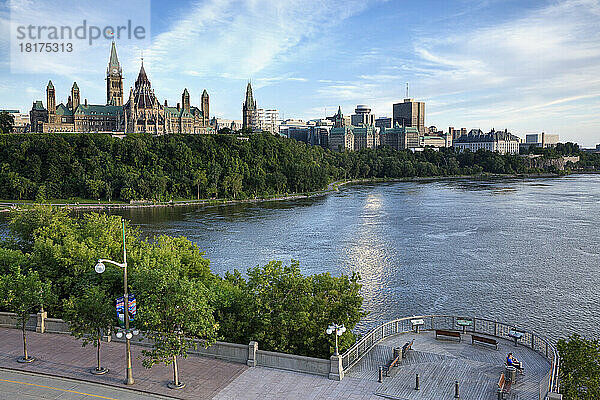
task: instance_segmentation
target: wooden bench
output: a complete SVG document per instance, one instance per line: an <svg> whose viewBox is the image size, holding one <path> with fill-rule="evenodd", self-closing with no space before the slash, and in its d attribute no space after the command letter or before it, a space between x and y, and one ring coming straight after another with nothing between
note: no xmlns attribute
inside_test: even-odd
<svg viewBox="0 0 600 400"><path fill-rule="evenodd" d="M506 394L510 393L512 383L509 381L505 379L505 374L501 373L497 386L498 386L498 399L502 399L504 398L504 394Z"/></svg>
<svg viewBox="0 0 600 400"><path fill-rule="evenodd" d="M406 358L406 355L409 349L410 350L412 347L413 342L414 344L414 339L410 342L405 343L403 347L402 348L402 358Z"/></svg>
<svg viewBox="0 0 600 400"><path fill-rule="evenodd" d="M437 330L436 329L435 334L437 340L439 336L445 336L447 337L458 338L460 342L461 340L461 336L460 332L456 331L441 330Z"/></svg>
<svg viewBox="0 0 600 400"><path fill-rule="evenodd" d="M397 369L393 367L397 367L401 359L401 355L398 355L397 357L392 360L389 364L384 367L385 371L385 376L387 377L394 376L397 370Z"/></svg>
<svg viewBox="0 0 600 400"><path fill-rule="evenodd" d="M476 335L471 335L472 340L472 344L475 344L475 342L478 342L495 346L495 349L498 350L498 341L492 338L485 337Z"/></svg>

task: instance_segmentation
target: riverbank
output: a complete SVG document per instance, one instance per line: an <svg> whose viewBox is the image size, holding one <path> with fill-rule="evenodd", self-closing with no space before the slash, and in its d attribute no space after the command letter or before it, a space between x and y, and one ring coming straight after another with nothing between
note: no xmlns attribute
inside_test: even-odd
<svg viewBox="0 0 600 400"><path fill-rule="evenodd" d="M73 202L59 200L46 203L51 206L84 211L119 209L135 209L165 207L179 207L223 205L277 201L284 201L311 198L325 195L339 190L341 186L352 184L398 182L429 182L466 179L477 180L521 179L561 177L565 175L546 173L542 174L492 174L422 177L390 178L370 178L346 180L342 180L330 183L326 188L320 191L277 195L267 197L244 199L216 199L182 200L165 202L145 201L134 201L129 203L119 202L109 202L87 203ZM35 205L35 202L16 201L14 202L0 202L0 213L9 211L16 208Z"/></svg>

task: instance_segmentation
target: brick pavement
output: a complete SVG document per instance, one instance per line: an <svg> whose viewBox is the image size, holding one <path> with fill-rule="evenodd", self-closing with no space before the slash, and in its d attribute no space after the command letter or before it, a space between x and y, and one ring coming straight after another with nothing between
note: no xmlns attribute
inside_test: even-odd
<svg viewBox="0 0 600 400"><path fill-rule="evenodd" d="M101 352L102 365L110 369L108 374L97 376L89 372L96 364L96 349L91 345L82 348L81 342L66 334L40 334L27 331L28 353L37 359L32 364L17 364L16 359L22 355L22 335L19 329L0 328L0 367L46 374L122 387L186 399L210 399L249 367L241 364L192 355L185 359L178 359L180 378L187 386L178 392L165 387L172 378L172 366L157 365L150 369L144 368L141 363L141 347L132 345L133 369L135 383L132 387L124 385L125 373L125 345L121 343L102 343Z"/></svg>
<svg viewBox="0 0 600 400"><path fill-rule="evenodd" d="M172 380L172 367L158 365L149 370L143 367L140 359L141 347L132 345L134 378L136 383L132 388L122 383L125 378L125 351L123 343L102 343L102 365L111 371L105 375L96 376L89 373L90 369L95 367L96 354L94 346L81 347L81 342L66 334L39 334L27 331L28 349L30 356L36 357L36 361L30 364L20 364L15 361L22 353L22 342L21 331L16 329L0 328L0 367L51 375L115 386L184 399L247 400L262 399L308 399L381 400L379 396L374 395L379 385L375 380L347 377L341 381L334 381L320 376L262 367L250 368L242 364L193 355L179 361L181 381L187 384L186 388L180 391L169 390L165 385Z"/></svg>

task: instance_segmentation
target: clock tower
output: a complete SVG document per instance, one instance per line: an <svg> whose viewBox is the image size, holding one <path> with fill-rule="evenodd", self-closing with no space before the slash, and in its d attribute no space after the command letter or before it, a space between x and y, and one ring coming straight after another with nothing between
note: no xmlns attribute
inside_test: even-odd
<svg viewBox="0 0 600 400"><path fill-rule="evenodd" d="M112 44L110 58L107 70L107 75L106 79L107 83L107 105L122 106L123 104L123 85L122 70L117 55L115 43L113 40Z"/></svg>

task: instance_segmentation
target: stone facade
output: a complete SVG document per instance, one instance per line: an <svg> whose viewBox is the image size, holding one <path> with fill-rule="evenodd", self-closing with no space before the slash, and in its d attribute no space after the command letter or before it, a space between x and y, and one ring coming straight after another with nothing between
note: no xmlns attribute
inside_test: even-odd
<svg viewBox="0 0 600 400"><path fill-rule="evenodd" d="M88 104L87 99L81 102L81 94L77 82L73 84L66 104L56 104L56 90L51 80L46 87L46 109L40 101L35 101L30 112L31 132L106 132L145 133L157 135L176 133L198 134L203 133L213 133L214 129L209 124L209 95L205 89L202 94L200 108L190 105L190 93L184 88L181 101L176 107L169 107L166 101L162 104L158 101L144 68L143 61L134 87L130 91L128 102L124 105L123 88L123 72L118 59L115 43L113 41L106 75L106 105Z"/></svg>

